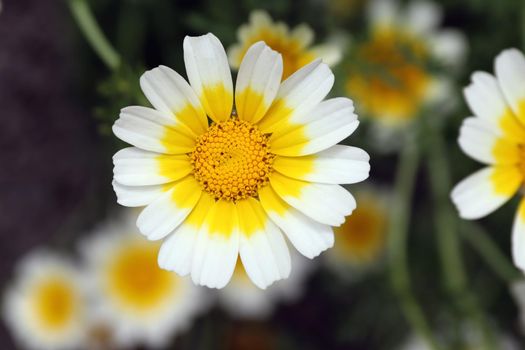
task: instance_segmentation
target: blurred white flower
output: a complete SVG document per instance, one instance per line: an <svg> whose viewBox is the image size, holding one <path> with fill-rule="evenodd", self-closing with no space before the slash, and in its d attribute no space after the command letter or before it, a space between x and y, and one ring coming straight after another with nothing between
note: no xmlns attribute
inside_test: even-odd
<svg viewBox="0 0 525 350"><path fill-rule="evenodd" d="M255 43L259 41L264 41L268 46L282 55L283 59L283 80L307 64L318 58L330 66L337 64L340 60L342 55L342 47L335 43L328 42L324 44L315 46L311 46L314 40L314 32L308 25L302 24L290 30L286 24L282 22L274 22L267 12L262 10L254 10L250 15L249 23L239 27L237 34L239 42L235 44L228 49L228 56L230 64L233 68L238 69L248 49Z"/></svg>
<svg viewBox="0 0 525 350"><path fill-rule="evenodd" d="M353 48L353 55L349 62L348 79L346 85L347 92L354 100L358 109L375 121L375 128L389 127L394 128L402 127L415 118L425 106L446 101L449 107L452 96L450 74L440 74L433 71L432 66L435 62L444 65L443 71L449 73L451 69L461 66L466 52L467 42L459 31L439 29L442 17L441 8L432 2L417 0L411 2L403 9L397 1L383 0L371 0L368 7L369 33L367 39L356 43Z"/></svg>
<svg viewBox="0 0 525 350"><path fill-rule="evenodd" d="M471 220L481 218L491 213L503 205L522 188L525 178L525 56L516 49L509 49L502 52L495 60L495 76L485 72L475 72L472 76L472 82L464 91L468 105L475 116L466 118L461 127L458 141L461 148L468 156L486 165L485 167L466 178L456 185L451 194L452 199L458 210L461 218ZM516 214L512 231L512 253L514 262L520 269L525 270L525 200L522 199Z"/></svg>
<svg viewBox="0 0 525 350"><path fill-rule="evenodd" d="M102 329L109 334L110 343L119 346L146 345L159 348L172 340L172 336L186 329L191 323L195 315L208 305L204 291L186 279L159 268L157 262L157 254L160 247L159 243L148 241L138 233L135 225L136 215L131 211L98 228L94 236L82 242L81 249L86 261L86 274L89 279L90 293L92 297L92 323L94 329Z"/></svg>
<svg viewBox="0 0 525 350"><path fill-rule="evenodd" d="M356 201L360 204L346 220L344 224L339 227L334 229L336 243L333 248L326 253L326 261L331 269L342 277L350 279L354 277L354 273L372 266L378 262L384 253L386 236L388 227L388 217L389 213L388 208L390 201L390 194L386 189L374 187L368 185L357 188L355 192Z"/></svg>
<svg viewBox="0 0 525 350"><path fill-rule="evenodd" d="M41 250L29 254L20 261L16 267L15 274L15 279L7 288L3 302L3 315L7 325L9 326L21 348L51 350L82 348L85 343L87 326L86 320L87 302L84 282L79 278L80 272L68 259L45 251Z"/></svg>
<svg viewBox="0 0 525 350"><path fill-rule="evenodd" d="M132 106L123 109L112 128L116 136L134 146L123 149L114 155L114 188L119 204L134 207L146 206L137 219L138 229L150 240L164 240L159 255L159 266L184 276L190 274L194 283L212 288L222 288L229 282L239 257L250 279L262 289L290 275L292 269L285 234L296 249L309 258L313 258L333 245L333 226L339 226L357 205L353 196L340 185L361 182L369 176L369 156L363 149L337 144L354 132L359 124L351 99L345 98L325 99L334 84L334 75L326 64L316 60L303 67L281 84L283 65L281 55L260 41L252 45L243 59L234 88L225 50L217 37L210 33L197 37L186 37L184 41L184 59L190 84L179 74L164 65L144 73L140 80L143 92L155 108Z"/></svg>
<svg viewBox="0 0 525 350"><path fill-rule="evenodd" d="M279 281L265 290L258 289L249 279L241 264L237 263L231 282L225 288L218 291L218 298L222 306L231 314L239 318L254 319L263 319L271 315L274 310L279 303L295 301L301 296L305 289L306 280L313 268L313 263L304 257L297 254L292 254L294 273L286 280Z"/></svg>

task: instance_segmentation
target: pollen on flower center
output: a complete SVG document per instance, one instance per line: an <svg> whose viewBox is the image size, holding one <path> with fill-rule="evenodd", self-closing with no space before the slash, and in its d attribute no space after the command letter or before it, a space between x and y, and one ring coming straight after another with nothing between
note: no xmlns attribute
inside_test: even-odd
<svg viewBox="0 0 525 350"><path fill-rule="evenodd" d="M248 122L235 119L230 119L210 126L207 132L198 138L195 149L190 155L196 180L203 186L204 190L211 194L216 200L220 199L234 201L257 196L259 189L268 183L268 177L271 171L274 156L270 151L268 136L264 134L255 126Z"/></svg>

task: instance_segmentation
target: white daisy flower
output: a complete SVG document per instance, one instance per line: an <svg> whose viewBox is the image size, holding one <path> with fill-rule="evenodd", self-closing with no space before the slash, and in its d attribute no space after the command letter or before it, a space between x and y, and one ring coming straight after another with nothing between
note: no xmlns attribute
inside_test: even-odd
<svg viewBox="0 0 525 350"><path fill-rule="evenodd" d="M495 76L485 72L476 72L471 76L472 82L464 91L465 98L474 116L465 119L461 127L458 141L462 150L468 155L486 166L460 182L452 191L451 196L459 211L460 217L471 220L481 218L493 212L510 199L522 187L525 174L525 154L524 150L525 130L525 56L514 48L502 52L495 60ZM525 271L525 201L522 200L517 211L512 232L512 252L515 264Z"/></svg>
<svg viewBox="0 0 525 350"><path fill-rule="evenodd" d="M23 258L17 266L15 281L7 287L3 302L3 315L16 340L22 348L32 349L52 350L81 348L84 343L86 334L86 297L84 293L85 285L79 277L80 273L66 258L43 251L36 251Z"/></svg>
<svg viewBox="0 0 525 350"><path fill-rule="evenodd" d="M157 256L160 244L156 242L150 242L136 233L137 229L135 223L136 215L128 213L120 218L99 228L96 235L82 242L82 251L86 261L86 273L90 282L90 292L92 296L92 321L94 329L102 329L110 338L108 342L118 346L146 345L154 347L163 347L173 335L185 330L191 323L194 316L208 304L203 291L188 280L159 268L157 262Z"/></svg>
<svg viewBox="0 0 525 350"><path fill-rule="evenodd" d="M349 68L349 74L346 84L347 93L354 98L358 108L376 122L376 127L401 127L417 117L423 107L446 98L450 105L450 89L451 81L449 77L432 72L430 65L437 60L449 69L462 65L466 50L466 41L460 32L438 28L442 17L441 7L431 2L414 0L402 9L396 0L371 0L369 4L368 17L370 25L368 38L363 41L356 43L353 49L353 56Z"/></svg>
<svg viewBox="0 0 525 350"><path fill-rule="evenodd" d="M315 46L311 46L314 40L314 31L306 24L301 24L291 30L284 22L274 22L267 12L262 10L254 10L250 15L249 23L239 27L237 34L239 42L235 44L228 49L228 56L230 64L235 69L239 68L246 53L251 46L259 41L263 41L272 49L278 52L282 55L283 63L283 74L282 78L285 79L307 64L319 58L328 65L332 66L338 63L342 56L341 48L333 42Z"/></svg>
<svg viewBox="0 0 525 350"><path fill-rule="evenodd" d="M386 237L388 226L388 211L390 196L388 192L384 189L366 186L356 190L355 195L356 200L359 204L350 217L348 217L344 224L334 230L337 244L326 255L328 266L343 277L352 277L351 269L356 270L363 269L371 266L380 259L385 249Z"/></svg>
<svg viewBox="0 0 525 350"><path fill-rule="evenodd" d="M266 290L262 290L256 287L249 279L241 264L237 263L235 270L230 283L223 289L218 292L218 297L220 302L227 311L233 315L240 318L257 319L264 319L271 315L278 303L285 302L289 303L298 299L302 294L306 280L313 268L312 262L297 254L293 254L294 272L288 279L280 281L271 286Z"/></svg>
<svg viewBox="0 0 525 350"><path fill-rule="evenodd" d="M334 77L327 65L317 60L300 69L281 84L283 64L281 56L262 42L255 43L247 52L239 70L235 93L224 47L214 35L208 34L200 37L186 37L184 41L184 57L190 85L176 72L164 66L146 72L140 79L142 89L155 109L134 106L124 108L113 127L114 134L135 146L121 150L114 157L114 187L120 204L128 206L147 206L139 216L137 224L141 232L151 240L165 239L159 254L159 266L183 275L191 274L194 283L215 288L223 288L231 278L239 254L249 278L260 288L265 288L275 281L289 276L291 268L289 252L282 231L303 255L313 258L333 245L332 226L339 226L356 206L353 196L338 184L361 182L369 176L369 155L360 148L336 144L351 134L359 125L351 100L343 98L324 99L334 84Z"/></svg>

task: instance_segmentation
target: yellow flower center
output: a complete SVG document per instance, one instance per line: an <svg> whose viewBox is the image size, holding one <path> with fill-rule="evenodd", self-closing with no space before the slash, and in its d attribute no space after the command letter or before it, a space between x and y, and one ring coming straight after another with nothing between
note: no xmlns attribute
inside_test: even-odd
<svg viewBox="0 0 525 350"><path fill-rule="evenodd" d="M284 80L292 74L316 58L301 42L287 34L281 32L274 27L262 27L256 34L249 38L249 40L243 44L243 50L239 58L239 66L241 61L250 46L259 41L263 41L272 49L278 52L282 55L283 63L283 73L282 80Z"/></svg>
<svg viewBox="0 0 525 350"><path fill-rule="evenodd" d="M231 201L235 201L257 196L259 189L268 183L268 177L272 169L273 160L275 156L270 152L267 135L263 134L255 125L236 119L230 119L210 126L207 132L199 137L194 151L190 155L194 170L194 176L204 189L217 200L221 199Z"/></svg>
<svg viewBox="0 0 525 350"><path fill-rule="evenodd" d="M414 37L392 29L382 29L374 33L370 40L360 45L356 51L356 63L352 68L351 75L346 85L348 93L373 117L390 117L394 122L413 118L419 111L426 96L431 78L429 72L425 69L424 64L428 59L428 54L425 45Z"/></svg>
<svg viewBox="0 0 525 350"><path fill-rule="evenodd" d="M158 244L139 241L126 244L117 251L107 271L107 285L110 293L117 302L129 308L139 311L145 311L153 309L163 304L168 298L173 297L174 292L177 287L177 281L175 275L158 267L157 262Z"/></svg>
<svg viewBox="0 0 525 350"><path fill-rule="evenodd" d="M47 329L56 331L64 328L70 323L77 311L78 301L78 297L76 289L64 278L58 276L45 280L35 287L33 300L36 313L36 318L42 326Z"/></svg>
<svg viewBox="0 0 525 350"><path fill-rule="evenodd" d="M386 214L379 204L370 198L361 198L359 205L352 214L341 227L336 228L335 230L339 244L335 246L338 253L343 257L357 263L361 262L365 263L370 262L377 256L384 246L386 223Z"/></svg>
<svg viewBox="0 0 525 350"><path fill-rule="evenodd" d="M517 145L518 149L518 153L519 161L518 165L524 181L525 181L525 144L519 144Z"/></svg>

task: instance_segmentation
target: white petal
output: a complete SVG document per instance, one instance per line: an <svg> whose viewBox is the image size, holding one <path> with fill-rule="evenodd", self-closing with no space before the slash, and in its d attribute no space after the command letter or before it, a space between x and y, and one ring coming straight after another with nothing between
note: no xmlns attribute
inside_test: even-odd
<svg viewBox="0 0 525 350"><path fill-rule="evenodd" d="M238 255L239 247L239 235L238 220L234 204L232 203L219 200L212 207L209 212L202 227L200 228L195 245L192 265L191 276L194 283L212 288L223 288L230 280L234 270Z"/></svg>
<svg viewBox="0 0 525 350"><path fill-rule="evenodd" d="M518 49L507 49L497 56L495 63L495 69L498 80L502 90L509 104L522 123L525 122L525 57Z"/></svg>
<svg viewBox="0 0 525 350"><path fill-rule="evenodd" d="M124 185L135 186L145 186L162 184L178 180L189 174L193 170L188 155L162 155L157 153L146 151L134 147L130 147L121 150L113 156L114 168L114 177L117 182ZM169 168L169 171L164 168Z"/></svg>
<svg viewBox="0 0 525 350"><path fill-rule="evenodd" d="M151 203L165 192L164 189L166 188L162 185L142 186L128 186L120 184L113 180L112 185L117 197L117 203L129 207L136 207L145 206Z"/></svg>
<svg viewBox="0 0 525 350"><path fill-rule="evenodd" d="M490 74L485 72L474 72L471 77L472 83L464 89L464 93L467 103L474 114L484 120L490 123L499 131L500 123L500 119L504 116L507 106L496 78Z"/></svg>
<svg viewBox="0 0 525 350"><path fill-rule="evenodd" d="M183 77L169 67L164 66L160 66L144 73L140 79L140 84L144 93L154 108L169 115L174 114L175 117L187 126L198 136L206 130L207 126L207 122L206 115L197 96L193 90Z"/></svg>
<svg viewBox="0 0 525 350"><path fill-rule="evenodd" d="M306 181L333 184L349 184L359 182L368 178L370 167L369 161L370 157L364 150L355 147L340 145L335 146L310 156L298 157L284 157L280 156L276 157L273 164L273 168L286 176Z"/></svg>
<svg viewBox="0 0 525 350"><path fill-rule="evenodd" d="M182 224L176 229L174 233L167 237L165 241L163 242L159 251L158 260L159 267L163 269L175 272L181 276L185 276L189 274L191 270L191 265L193 249L199 230L191 225Z"/></svg>
<svg viewBox="0 0 525 350"><path fill-rule="evenodd" d="M248 199L237 203L237 207L240 227L240 242L239 251L241 260L247 274L250 278L259 288L264 289L276 281L288 277L291 269L291 264L289 252L283 237L278 227L269 219L258 201L254 199Z"/></svg>
<svg viewBox="0 0 525 350"><path fill-rule="evenodd" d="M518 170L513 167L506 167L499 171L496 167L486 167L476 172L458 183L452 191L451 197L459 212L460 217L467 219L477 219L485 216L497 209L510 199L510 198L517 190L521 182L521 175ZM502 187L506 191L497 191Z"/></svg>
<svg viewBox="0 0 525 350"><path fill-rule="evenodd" d="M414 0L408 4L405 22L407 26L419 35L423 35L427 34L438 27L442 19L442 11L438 4L429 1L421 0Z"/></svg>
<svg viewBox="0 0 525 350"><path fill-rule="evenodd" d="M336 144L351 135L357 128L359 124L357 116L354 112L353 102L347 98L334 98L322 102L315 107L312 111L295 120L296 126L288 127L277 127L270 140L272 151L277 154L285 156L298 156L312 154L326 149Z"/></svg>
<svg viewBox="0 0 525 350"><path fill-rule="evenodd" d="M498 135L502 135L512 141L519 143L525 139L525 127L512 111L504 97L497 79L493 76L484 72L477 72L472 75L472 84L465 88L464 92L468 105L475 115L489 123L493 132Z"/></svg>
<svg viewBox="0 0 525 350"><path fill-rule="evenodd" d="M523 271L525 271L525 200L522 199L518 208L515 218L512 231L512 254L514 263L517 267Z"/></svg>
<svg viewBox="0 0 525 350"><path fill-rule="evenodd" d="M479 118L471 117L465 119L461 127L458 142L462 150L468 155L474 159L486 164L495 164L494 148L499 138L492 130L493 130L490 124Z"/></svg>
<svg viewBox="0 0 525 350"><path fill-rule="evenodd" d="M308 258L312 259L327 249L332 247L334 243L334 236L332 228L328 225L322 224L311 219L289 205L280 198L270 186L268 186L260 190L259 195L261 203L264 209L273 222L276 223L287 236L290 241L299 252Z"/></svg>
<svg viewBox="0 0 525 350"><path fill-rule="evenodd" d="M276 129L276 125L283 123L295 123L295 120L303 116L310 111L325 98L333 86L334 80L334 76L329 67L319 60L315 60L302 68L293 74L281 84L276 98L274 103L264 118L260 121L259 126L262 131L267 132L271 132Z"/></svg>
<svg viewBox="0 0 525 350"><path fill-rule="evenodd" d="M174 271L180 275L184 276L190 273L193 256L193 251L199 230L202 225L209 210L215 201L204 192L193 210L183 223L165 240L162 245L159 252L158 261L160 267L167 270Z"/></svg>
<svg viewBox="0 0 525 350"><path fill-rule="evenodd" d="M237 113L240 119L256 123L264 116L277 94L281 81L283 69L283 64L281 55L269 47L263 42L258 42L250 47L244 57L238 72L235 95L235 101Z"/></svg>
<svg viewBox="0 0 525 350"><path fill-rule="evenodd" d="M399 4L397 0L370 0L368 8L368 17L373 26L389 26L394 25L399 15Z"/></svg>
<svg viewBox="0 0 525 350"><path fill-rule="evenodd" d="M137 220L137 225L141 233L151 240L155 240L163 238L180 225L193 209L199 200L201 193L200 186L191 175L179 181L175 182L171 188L156 199L151 203L142 211Z"/></svg>
<svg viewBox="0 0 525 350"><path fill-rule="evenodd" d="M210 33L205 35L196 37L186 36L183 43L184 51L184 58L187 74L192 87L195 91L210 118L217 122L229 118L233 107L233 86L231 74L226 53L221 43L217 37Z"/></svg>
<svg viewBox="0 0 525 350"><path fill-rule="evenodd" d="M195 143L195 139L189 129L181 124L177 124L176 120L158 111L145 107L133 106L122 109L118 119L114 124L112 129L115 135L122 140L144 150L161 153L175 154L179 154L191 152Z"/></svg>
<svg viewBox="0 0 525 350"><path fill-rule="evenodd" d="M464 63L468 48L468 42L464 34L456 30L442 30L433 36L431 44L433 53L436 59L449 66L454 67L459 67Z"/></svg>
<svg viewBox="0 0 525 350"><path fill-rule="evenodd" d="M321 223L333 226L339 226L344 222L345 216L350 215L356 206L355 200L351 194L339 185L312 183L302 181L288 178L278 173L273 173L270 178L270 184L277 194L287 203L311 218Z"/></svg>

